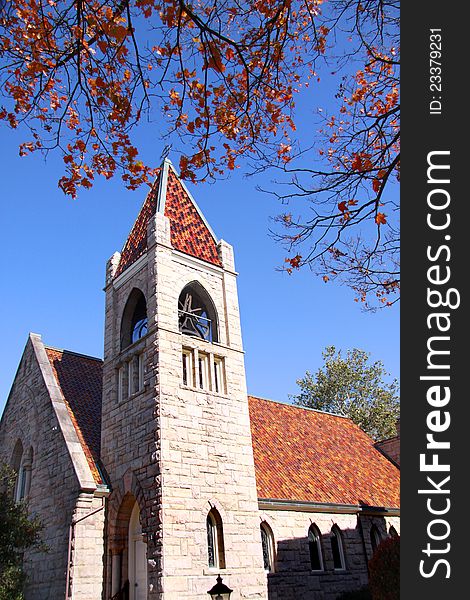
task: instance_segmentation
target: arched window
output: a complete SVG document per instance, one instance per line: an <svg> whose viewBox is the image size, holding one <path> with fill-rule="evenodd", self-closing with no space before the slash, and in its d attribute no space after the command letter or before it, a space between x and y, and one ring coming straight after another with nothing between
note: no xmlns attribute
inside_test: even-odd
<svg viewBox="0 0 470 600"><path fill-rule="evenodd" d="M179 331L183 334L203 339L210 342L218 342L218 337L217 316L215 308L210 297L203 287L197 282L192 282L183 289L179 297L178 303Z"/></svg>
<svg viewBox="0 0 470 600"><path fill-rule="evenodd" d="M392 537L399 537L398 533L392 524L389 529L389 535Z"/></svg>
<svg viewBox="0 0 470 600"><path fill-rule="evenodd" d="M14 491L14 499L18 502L26 498L29 492L31 479L31 474L33 455L32 447L25 451L24 452L21 440L17 440L12 454L11 465L16 474L16 479Z"/></svg>
<svg viewBox="0 0 470 600"><path fill-rule="evenodd" d="M271 528L269 526L266 522L262 522L260 526L261 539L262 545L263 557L264 569L268 572L272 572L274 569L274 539Z"/></svg>
<svg viewBox="0 0 470 600"><path fill-rule="evenodd" d="M122 350L134 343L147 334L148 328L148 321L146 300L142 292L138 289L134 288L129 296L123 313L121 325L121 350Z"/></svg>
<svg viewBox="0 0 470 600"><path fill-rule="evenodd" d="M21 498L21 489L23 485L22 468L23 464L23 446L21 440L18 439L15 445L12 456L11 463L11 468L15 471L16 475L16 479L14 491L14 497L15 501L19 501Z"/></svg>
<svg viewBox="0 0 470 600"><path fill-rule="evenodd" d="M373 554L374 553L381 542L382 540L380 533L376 525L373 525L370 530L370 538L372 550Z"/></svg>
<svg viewBox="0 0 470 600"><path fill-rule="evenodd" d="M311 569L315 571L323 571L323 561L321 541L321 536L320 532L316 526L312 524L309 529L308 534L308 539Z"/></svg>
<svg viewBox="0 0 470 600"><path fill-rule="evenodd" d="M221 569L225 568L225 559L224 544L222 520L218 511L213 507L208 514L206 521L207 537L208 559L208 566L211 568L217 568Z"/></svg>
<svg viewBox="0 0 470 600"><path fill-rule="evenodd" d="M345 561L344 550L341 532L338 526L334 525L331 530L331 545L333 558L334 570L345 570Z"/></svg>

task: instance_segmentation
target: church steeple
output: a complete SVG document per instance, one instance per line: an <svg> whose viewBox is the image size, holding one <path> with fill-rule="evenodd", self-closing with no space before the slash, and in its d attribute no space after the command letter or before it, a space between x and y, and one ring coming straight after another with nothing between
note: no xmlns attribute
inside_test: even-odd
<svg viewBox="0 0 470 600"><path fill-rule="evenodd" d="M232 246L217 238L169 160L165 159L120 254L116 253L108 263L106 283L106 306L101 457L114 489L110 498L109 593L115 594L126 579L136 587L148 586L148 600L205 598L216 570L227 568L227 582L243 596L265 600L267 595L261 544L255 474L251 437L235 270ZM138 550L132 550L132 514L139 513ZM131 567L139 552L148 561Z"/></svg>
<svg viewBox="0 0 470 600"><path fill-rule="evenodd" d="M221 263L217 249L218 239L187 188L176 172L170 160L166 158L160 168L156 178L135 222L121 253L121 257L115 276L119 275L135 262L147 249L147 228L150 218L157 213L162 214L170 220L170 234L171 244L173 248L187 254L221 267Z"/></svg>

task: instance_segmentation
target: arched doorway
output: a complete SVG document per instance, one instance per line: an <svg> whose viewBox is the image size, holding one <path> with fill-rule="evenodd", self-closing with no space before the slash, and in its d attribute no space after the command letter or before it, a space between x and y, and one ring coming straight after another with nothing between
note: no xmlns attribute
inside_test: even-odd
<svg viewBox="0 0 470 600"><path fill-rule="evenodd" d="M129 600L147 600L147 546L143 539L142 529L140 521L140 511L137 502L135 502L129 522L128 541L128 562L129 584Z"/></svg>

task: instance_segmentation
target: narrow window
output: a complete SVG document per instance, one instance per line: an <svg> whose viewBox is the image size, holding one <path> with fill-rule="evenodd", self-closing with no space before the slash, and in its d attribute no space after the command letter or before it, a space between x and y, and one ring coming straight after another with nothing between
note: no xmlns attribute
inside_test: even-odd
<svg viewBox="0 0 470 600"><path fill-rule="evenodd" d="M214 389L215 393L220 391L220 387L219 380L220 379L219 370L220 366L219 365L215 360L214 363Z"/></svg>
<svg viewBox="0 0 470 600"><path fill-rule="evenodd" d="M144 388L144 358L143 354L139 354L138 357L138 390L136 391L142 391Z"/></svg>
<svg viewBox="0 0 470 600"><path fill-rule="evenodd" d="M130 397L133 393L133 362L131 359L127 364L127 368L128 388L128 397Z"/></svg>
<svg viewBox="0 0 470 600"><path fill-rule="evenodd" d="M19 483L19 495L18 500L21 500L25 498L26 492L25 494L26 486L26 478L27 470L25 466L23 465L20 472Z"/></svg>
<svg viewBox="0 0 470 600"><path fill-rule="evenodd" d="M217 393L225 393L224 371L224 367L223 369L224 364L223 359L218 357L214 357L214 361L213 365L214 369L213 380L213 390Z"/></svg>
<svg viewBox="0 0 470 600"><path fill-rule="evenodd" d="M220 515L216 509L212 508L208 514L206 519L207 539L208 561L208 566L211 568L217 568L221 569L225 568L225 562L224 545L222 521Z"/></svg>
<svg viewBox="0 0 470 600"><path fill-rule="evenodd" d="M21 498L21 494L23 467L24 456L23 451L23 446L20 439L18 439L15 445L12 456L11 465L16 474L16 477L14 493L14 499L17 503Z"/></svg>
<svg viewBox="0 0 470 600"><path fill-rule="evenodd" d="M378 529L376 525L371 526L370 534L370 538L372 549L372 553L374 553L381 542L381 536Z"/></svg>
<svg viewBox="0 0 470 600"><path fill-rule="evenodd" d="M308 532L308 539L310 559L311 569L314 571L323 571L323 562L320 533L318 529L315 525L311 525Z"/></svg>
<svg viewBox="0 0 470 600"><path fill-rule="evenodd" d="M208 356L199 352L197 361L198 365L197 372L197 384L200 389L208 389Z"/></svg>
<svg viewBox="0 0 470 600"><path fill-rule="evenodd" d="M19 502L27 497L30 488L33 457L33 451L32 447L23 452L23 447L21 442L19 439L15 446L12 459L12 466L17 475L15 484L14 495L15 502Z"/></svg>
<svg viewBox="0 0 470 600"><path fill-rule="evenodd" d="M263 522L260 527L264 567L265 571L269 572L273 572L273 565L274 561L273 559L274 553L273 549L274 549L273 535L271 529L267 523Z"/></svg>
<svg viewBox="0 0 470 600"><path fill-rule="evenodd" d="M192 351L187 349L183 349L182 354L182 384L190 387L193 387L193 355Z"/></svg>
<svg viewBox="0 0 470 600"><path fill-rule="evenodd" d="M188 385L188 355L184 352L183 351L182 358L182 373L183 383L184 385Z"/></svg>
<svg viewBox="0 0 470 600"><path fill-rule="evenodd" d="M204 387L204 377L203 360L200 356L198 359L198 380L199 386L202 390Z"/></svg>
<svg viewBox="0 0 470 600"><path fill-rule="evenodd" d="M125 387L124 378L124 366L121 366L118 370L117 379L118 377L118 402L122 402L124 398L124 391Z"/></svg>
<svg viewBox="0 0 470 600"><path fill-rule="evenodd" d="M216 567L216 525L210 513L207 517L206 525L207 529L208 558L208 567Z"/></svg>
<svg viewBox="0 0 470 600"><path fill-rule="evenodd" d="M331 533L331 544L333 557L334 569L337 570L345 570L345 563L344 552L341 534L340 530L337 526L333 526Z"/></svg>

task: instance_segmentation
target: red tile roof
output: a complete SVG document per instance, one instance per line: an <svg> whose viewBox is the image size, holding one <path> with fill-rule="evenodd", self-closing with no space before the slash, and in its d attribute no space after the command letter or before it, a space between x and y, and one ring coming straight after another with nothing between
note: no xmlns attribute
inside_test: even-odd
<svg viewBox="0 0 470 600"><path fill-rule="evenodd" d="M62 392L72 421L95 481L98 485L103 482L98 466L100 454L101 430L102 367L102 360L78 354L72 352L45 347L46 352L58 385Z"/></svg>
<svg viewBox="0 0 470 600"><path fill-rule="evenodd" d="M221 266L216 244L213 236L174 171L170 168L168 174L167 192L164 215L170 219L171 237L171 243L175 249L210 263Z"/></svg>
<svg viewBox="0 0 470 600"><path fill-rule="evenodd" d="M159 173L140 211L122 250L119 264L116 273L116 277L120 274L135 262L141 256L147 251L147 227L149 220L156 212L157 195L159 184L160 173Z"/></svg>
<svg viewBox="0 0 470 600"><path fill-rule="evenodd" d="M399 470L375 449L373 440L347 418L249 396L249 405L258 494L259 498L334 504L362 505L392 508L399 507Z"/></svg>
<svg viewBox="0 0 470 600"><path fill-rule="evenodd" d="M173 248L207 262L221 266L217 250L216 240L178 177L171 166L167 165L159 170L160 171L146 199L123 248L120 261L116 273L116 277L120 274L137 260L147 250L147 227L149 220L156 212L157 208L160 179L163 175L163 168L167 174L166 198L164 200L164 214L170 219L170 237Z"/></svg>

